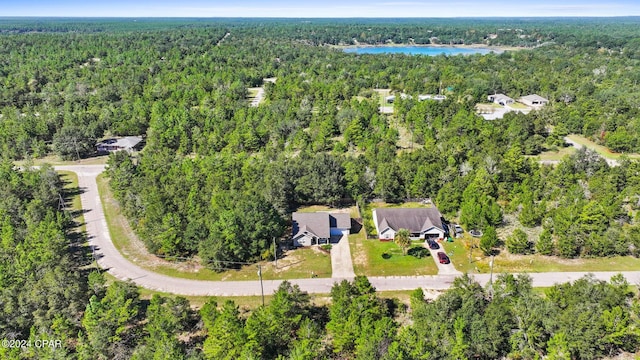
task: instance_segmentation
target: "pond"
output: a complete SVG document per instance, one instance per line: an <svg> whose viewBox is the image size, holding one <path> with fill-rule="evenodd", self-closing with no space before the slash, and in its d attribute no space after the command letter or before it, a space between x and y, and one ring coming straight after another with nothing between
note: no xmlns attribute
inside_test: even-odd
<svg viewBox="0 0 640 360"><path fill-rule="evenodd" d="M435 56L443 54L446 55L457 55L486 54L497 51L487 48L478 48L451 46L366 46L362 47L346 47L343 51L348 53L365 54L401 54L416 55Z"/></svg>

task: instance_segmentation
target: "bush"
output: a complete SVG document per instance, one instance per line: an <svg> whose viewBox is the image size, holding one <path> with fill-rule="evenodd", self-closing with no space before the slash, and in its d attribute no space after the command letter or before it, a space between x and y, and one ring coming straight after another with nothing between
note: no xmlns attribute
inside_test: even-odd
<svg viewBox="0 0 640 360"><path fill-rule="evenodd" d="M523 230L518 228L514 230L514 232L507 238L506 242L506 246L508 251L513 254L525 254L530 252L531 245L528 239L527 235Z"/></svg>
<svg viewBox="0 0 640 360"><path fill-rule="evenodd" d="M330 244L324 244L320 246L321 249L326 251L329 252L331 251L332 247L332 245Z"/></svg>
<svg viewBox="0 0 640 360"><path fill-rule="evenodd" d="M551 234L548 229L544 229L540 235L535 247L537 252L543 255L552 255L554 251L554 246Z"/></svg>
<svg viewBox="0 0 640 360"><path fill-rule="evenodd" d="M429 250L423 247L414 247L408 250L408 255L421 259L421 258L428 257L430 254Z"/></svg>
<svg viewBox="0 0 640 360"><path fill-rule="evenodd" d="M480 249L483 251L484 255L491 255L494 247L498 244L498 240L496 231L493 226L486 227L480 240Z"/></svg>

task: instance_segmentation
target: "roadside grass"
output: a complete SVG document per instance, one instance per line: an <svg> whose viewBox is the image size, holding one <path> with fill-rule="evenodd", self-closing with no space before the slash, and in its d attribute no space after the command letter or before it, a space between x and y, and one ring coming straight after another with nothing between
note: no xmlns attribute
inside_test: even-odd
<svg viewBox="0 0 640 360"><path fill-rule="evenodd" d="M366 239L363 230L356 234L349 234L350 249L352 256L355 274L369 276L402 276L425 275L435 275L438 271L435 263L431 256L426 256L420 259L410 255L403 255L401 248L393 242L382 242L376 239ZM413 241L411 248L418 247L423 247L421 241Z"/></svg>
<svg viewBox="0 0 640 360"><path fill-rule="evenodd" d="M553 256L545 256L537 254L529 255L516 255L510 254L502 248L499 253L494 259L494 274L505 273L518 273L525 272L530 273L553 272L585 272L608 271L640 271L640 259L629 256L622 256L598 258L565 259ZM483 254L477 247L473 248L471 264L469 261L469 251L463 239L455 239L453 243L443 242L444 248L457 270L469 273L489 273L491 257ZM477 245L480 239L475 239Z"/></svg>
<svg viewBox="0 0 640 360"><path fill-rule="evenodd" d="M187 279L216 281L229 280L258 280L257 271L258 265L262 265L262 275L265 280L305 278L311 277L312 273L319 277L331 277L331 255L317 248L308 248L286 251L278 261L277 268L273 261L261 261L254 264L246 265L238 269L228 269L218 272L205 268L195 259L179 262L171 262L158 257L148 252L141 241L137 238L123 214L108 185L108 179L103 175L99 175L97 179L98 187L104 210L106 220L113 243L120 253L131 262L142 268L168 276Z"/></svg>
<svg viewBox="0 0 640 360"><path fill-rule="evenodd" d="M571 134L566 136L571 140L590 149L595 151L602 156L606 158L616 160L620 158L624 154L619 153L614 152L606 147L598 144L580 135L575 134ZM640 154L636 153L625 154L627 156L631 159L640 159Z"/></svg>
<svg viewBox="0 0 640 360"><path fill-rule="evenodd" d="M82 210L83 210L79 191L78 178L75 172L67 171L57 171L61 179L64 183L64 190L72 194L70 198L64 199L71 202L67 204L69 206L73 214L73 219L76 224L78 224L77 231L83 235L86 231L86 226L84 216Z"/></svg>
<svg viewBox="0 0 640 360"><path fill-rule="evenodd" d="M107 163L108 155L99 156L82 159L81 160L67 161L62 160L56 155L49 155L42 158L26 160L21 160L13 162L18 166L23 166L29 164L36 166L39 166L44 164L59 165L102 165Z"/></svg>
<svg viewBox="0 0 640 360"><path fill-rule="evenodd" d="M570 146L561 148L556 151L551 150L542 152L537 155L531 157L536 158L542 161L558 161L562 160L566 156L568 156L576 152L575 147Z"/></svg>

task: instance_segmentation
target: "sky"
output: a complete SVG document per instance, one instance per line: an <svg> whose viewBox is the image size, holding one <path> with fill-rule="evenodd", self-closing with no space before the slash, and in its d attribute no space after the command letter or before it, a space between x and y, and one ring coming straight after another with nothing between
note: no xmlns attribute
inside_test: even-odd
<svg viewBox="0 0 640 360"><path fill-rule="evenodd" d="M84 0L0 0L0 16L44 16L67 17L283 17L304 18L327 17L333 18L356 17L536 17L613 16L640 16L640 0L611 0L607 1L585 0L532 0L528 1L490 0L424 0L289 0L262 1L254 0L173 0L104 0L100 1Z"/></svg>

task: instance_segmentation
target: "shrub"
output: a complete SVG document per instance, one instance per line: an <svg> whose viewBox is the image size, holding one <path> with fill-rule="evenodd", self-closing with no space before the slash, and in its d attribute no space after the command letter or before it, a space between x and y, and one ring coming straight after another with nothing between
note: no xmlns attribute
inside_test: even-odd
<svg viewBox="0 0 640 360"><path fill-rule="evenodd" d="M513 254L524 254L529 253L531 245L528 239L527 235L523 230L518 228L514 230L514 232L507 238L506 242L506 246L508 251Z"/></svg>
<svg viewBox="0 0 640 360"><path fill-rule="evenodd" d="M324 244L320 246L321 249L326 251L329 252L331 251L332 247L332 245L330 244Z"/></svg>
<svg viewBox="0 0 640 360"><path fill-rule="evenodd" d="M414 247L408 250L408 255L410 255L416 258L423 258L429 256L430 254L429 250L423 247Z"/></svg>
<svg viewBox="0 0 640 360"><path fill-rule="evenodd" d="M540 235L537 243L536 244L535 248L537 252L543 255L552 255L554 252L554 246L552 238L551 233L548 229L544 229Z"/></svg>

